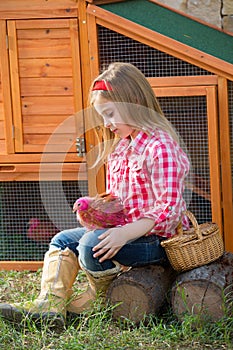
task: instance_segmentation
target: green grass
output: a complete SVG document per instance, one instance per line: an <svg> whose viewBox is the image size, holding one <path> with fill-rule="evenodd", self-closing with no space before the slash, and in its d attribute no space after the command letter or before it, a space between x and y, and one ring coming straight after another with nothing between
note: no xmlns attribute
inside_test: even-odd
<svg viewBox="0 0 233 350"><path fill-rule="evenodd" d="M127 350L131 349L154 350L172 349L173 350L201 350L208 349L210 350L233 349L233 317L225 318L214 323L206 322L198 323L194 316L188 316L184 318L182 322L178 321L171 311L167 310L158 317L150 317L147 321L138 325L133 324L130 320L116 321L112 319L112 307L102 307L97 299L96 304L91 312L85 312L76 319L70 319L66 331L60 334L51 333L45 324L39 331L36 327L34 323L26 319L20 328L7 322L0 318L0 346L1 350L24 350L82 350L86 349L91 350ZM41 270L35 273L25 272L0 271L0 298L1 302L10 302L21 301L35 298L39 294L40 284ZM85 277L81 272L74 286L75 291L79 292L86 287L86 281Z"/></svg>

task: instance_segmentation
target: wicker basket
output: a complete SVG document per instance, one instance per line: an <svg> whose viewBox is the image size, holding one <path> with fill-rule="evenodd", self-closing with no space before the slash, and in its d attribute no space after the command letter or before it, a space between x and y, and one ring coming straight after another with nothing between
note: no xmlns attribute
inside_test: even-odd
<svg viewBox="0 0 233 350"><path fill-rule="evenodd" d="M189 218L193 226L187 231L183 232L182 226L181 222L177 227L177 235L160 243L165 249L168 258L173 268L177 271L186 271L209 263L214 261L223 255L224 249L223 240L216 223L206 223L198 225L197 221L193 214L189 211L185 211L183 214Z"/></svg>

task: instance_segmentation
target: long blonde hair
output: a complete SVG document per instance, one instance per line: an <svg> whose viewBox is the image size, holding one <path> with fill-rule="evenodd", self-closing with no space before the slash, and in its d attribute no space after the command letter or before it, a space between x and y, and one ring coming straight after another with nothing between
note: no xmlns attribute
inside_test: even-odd
<svg viewBox="0 0 233 350"><path fill-rule="evenodd" d="M98 95L110 101L115 102L120 112L122 120L127 124L132 124L135 129L139 130L143 130L148 133L156 129L161 129L168 133L175 140L179 143L179 137L171 124L164 115L157 99L148 81L141 71L133 65L129 63L116 62L109 65L109 67L94 80L90 88L89 103L92 108L91 118L95 118L96 122L93 124L98 125L97 135L101 135L101 141L99 138L99 154L95 166L101 161L105 161L107 157L114 149L119 140L118 136L114 134L108 129L104 127L102 120L98 115L93 106L93 105ZM111 89L103 90L92 90L97 81L104 81L106 85L111 87Z"/></svg>

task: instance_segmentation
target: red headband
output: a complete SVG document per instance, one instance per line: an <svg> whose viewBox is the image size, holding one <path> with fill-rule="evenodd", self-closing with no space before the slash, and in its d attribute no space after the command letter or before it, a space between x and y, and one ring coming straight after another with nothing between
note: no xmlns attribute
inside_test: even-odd
<svg viewBox="0 0 233 350"><path fill-rule="evenodd" d="M102 80L98 81L96 81L93 86L92 91L100 90L109 91L109 90L112 91L112 88L109 82Z"/></svg>

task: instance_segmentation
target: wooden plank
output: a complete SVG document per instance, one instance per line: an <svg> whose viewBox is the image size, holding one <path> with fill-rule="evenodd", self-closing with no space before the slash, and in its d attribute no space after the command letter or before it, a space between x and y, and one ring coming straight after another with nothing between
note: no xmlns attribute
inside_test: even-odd
<svg viewBox="0 0 233 350"><path fill-rule="evenodd" d="M57 96L61 95L61 96L65 95L66 96L73 95L73 85L72 78L70 77L62 77L50 78L46 77L44 78L20 78L20 84L21 96Z"/></svg>
<svg viewBox="0 0 233 350"><path fill-rule="evenodd" d="M69 19L62 19L56 18L55 20L53 19L43 19L43 21L39 20L41 19L31 20L30 19L24 20L17 20L16 23L16 29L33 29L31 28L43 29L48 28L46 29L61 28L69 28Z"/></svg>
<svg viewBox="0 0 233 350"><path fill-rule="evenodd" d="M23 117L23 125L28 127L39 126L43 126L45 125L50 127L51 126L58 126L66 121L68 122L65 126L65 130L69 130L71 132L75 132L75 116L71 117L66 115L58 115L52 114L54 115L50 115L46 114L48 115L27 115ZM69 119L69 121L66 120ZM57 131L60 132L60 130Z"/></svg>
<svg viewBox="0 0 233 350"><path fill-rule="evenodd" d="M6 174L0 173L0 181L8 182L17 181L41 181L40 177L38 173L16 173ZM70 173L62 173L62 175L59 171L59 173L46 173L43 177L43 181L77 181L77 174L76 172ZM79 179L80 181L87 180L87 178L85 177L80 177Z"/></svg>
<svg viewBox="0 0 233 350"><path fill-rule="evenodd" d="M20 164L29 163L40 163L42 160L42 158L47 158L46 159L46 162L53 163L53 162L58 163L62 163L67 162L65 163L74 162L81 162L83 159L77 156L77 153L66 153L68 154L53 152L55 153L50 154L50 153L46 154L46 157L45 156L44 154L39 153L29 154L31 153L25 154L16 154L0 155L0 162L2 167L4 166L8 166L8 164L15 164L22 163Z"/></svg>
<svg viewBox="0 0 233 350"><path fill-rule="evenodd" d="M0 181L20 181L29 177L35 179L47 180L52 179L58 178L66 174L66 177L71 178L77 180L87 180L87 175L86 168L85 164L79 163L49 163L34 163L20 164L22 163L16 164L0 164Z"/></svg>
<svg viewBox="0 0 233 350"><path fill-rule="evenodd" d="M64 163L66 164L58 163L42 163L40 164L29 163L25 164L12 164L4 165L0 164L0 167L1 173L7 172L8 173L18 172L19 173L29 173L27 172L34 173L38 173L39 171L47 173L53 172L57 173L61 171L64 172L74 172L74 171L83 173L83 165L79 163Z"/></svg>
<svg viewBox="0 0 233 350"><path fill-rule="evenodd" d="M23 126L24 134L27 135L33 134L37 135L41 134L45 135L58 134L64 134L66 131L61 128L60 129L58 124L54 124L46 123L42 124L25 123ZM76 136L76 128L74 124L73 130L67 130L67 134L68 133L73 133L71 134Z"/></svg>
<svg viewBox="0 0 233 350"><path fill-rule="evenodd" d="M4 121L0 120L0 139L4 140L5 142L5 128Z"/></svg>
<svg viewBox="0 0 233 350"><path fill-rule="evenodd" d="M33 164L28 163L26 164L16 164L0 165L0 181L37 181L62 180L78 180L82 181L87 180L87 175L85 163L49 163Z"/></svg>
<svg viewBox="0 0 233 350"><path fill-rule="evenodd" d="M69 133L64 134L60 133L61 134L54 133L52 136L52 140L51 138L50 140L51 135L49 134L44 134L46 133L42 134L24 134L24 143L27 145L45 145L51 140L50 143L54 145L69 145L71 146L75 140L75 136L77 135L71 134L67 134Z"/></svg>
<svg viewBox="0 0 233 350"><path fill-rule="evenodd" d="M74 112L73 101L73 97L71 96L51 96L47 97L37 96L32 96L34 97L29 96L22 99L22 112L24 116L27 115L48 115L52 114L56 115L61 114L68 115L72 115L75 111Z"/></svg>
<svg viewBox="0 0 233 350"><path fill-rule="evenodd" d="M5 118L4 117L4 107L3 102L0 102L0 119L2 122Z"/></svg>
<svg viewBox="0 0 233 350"><path fill-rule="evenodd" d="M228 87L227 80L219 76L218 97L219 106L219 110L220 144L221 162L222 182L222 196L223 206L224 228L224 234L225 250L233 252L232 226L233 220L233 206L232 183L231 156L230 125L229 114L228 91Z"/></svg>
<svg viewBox="0 0 233 350"><path fill-rule="evenodd" d="M82 91L81 70L80 52L79 47L79 38L78 23L76 19L70 19L70 37L71 47L72 65L73 79L74 101L74 106L75 112L79 111L83 109Z"/></svg>
<svg viewBox="0 0 233 350"><path fill-rule="evenodd" d="M222 209L221 186L220 161L219 146L218 114L217 105L216 87L209 87L206 89L207 93L207 107L208 129L209 153L210 177L211 193L212 215L212 220L218 224L221 232L223 233L222 220Z"/></svg>
<svg viewBox="0 0 233 350"><path fill-rule="evenodd" d="M84 79L85 88L84 93L84 102L86 106L88 99L90 85L93 79L99 74L98 57L98 42L96 22L95 16L88 15L84 6L85 5L79 6L80 22L80 28L82 36L80 36L82 58L84 54L86 58L85 62L82 62L82 72ZM88 168L88 187L90 195L94 195L97 193L103 193L105 190L105 171L104 167L96 169L89 167ZM85 120L85 134L87 153L87 161L89 165L94 163L94 158L95 156L93 151L98 141L97 140L91 128L92 127L88 122L86 117ZM85 72L88 68L88 77Z"/></svg>
<svg viewBox="0 0 233 350"><path fill-rule="evenodd" d="M27 153L47 153L54 152L52 153L59 152L65 154L68 152L71 152L76 153L76 150L75 145L70 145L66 143L60 144L48 142L48 144L35 144L37 143L31 144L24 144L24 152Z"/></svg>
<svg viewBox="0 0 233 350"><path fill-rule="evenodd" d="M64 8L64 9L77 7L76 5L76 1L74 0L61 0L51 1L37 0L33 0L30 4L31 10L37 11L41 9L41 7L43 7L51 11L58 8ZM23 11L27 10L28 6L28 1L26 0L8 0L4 3L5 2L0 2L0 13L3 11L9 11L13 9L18 9L18 11Z"/></svg>
<svg viewBox="0 0 233 350"><path fill-rule="evenodd" d="M71 56L71 52L70 41L69 39L64 38L62 39L47 39L27 40L23 39L18 41L18 57L21 58L40 58L49 57L47 58L54 57L62 57L62 58Z"/></svg>
<svg viewBox="0 0 233 350"><path fill-rule="evenodd" d="M97 24L101 25L133 39L171 55L214 73L233 80L233 75L232 64L226 62L196 49L186 45L159 33L144 27L138 24L123 18L94 5L89 4L87 8L87 13L95 15Z"/></svg>
<svg viewBox="0 0 233 350"><path fill-rule="evenodd" d="M15 149L18 153L23 151L23 134L22 123L21 106L20 95L19 78L18 61L17 38L16 34L15 21L8 21L9 48L10 67L11 81L12 104L13 108L13 120L15 133L14 138L15 136Z"/></svg>
<svg viewBox="0 0 233 350"><path fill-rule="evenodd" d="M43 28L45 29L30 29L30 31L27 27L27 29L17 30L17 35L19 40L25 40L25 39L29 40L29 39L33 40L44 39L60 39L69 38L69 30L65 28L57 29Z"/></svg>
<svg viewBox="0 0 233 350"><path fill-rule="evenodd" d="M40 18L49 18L47 17L54 18L60 18L65 17L69 18L73 17L77 17L77 10L76 8L72 9L61 9L53 10L52 12L47 10L48 9L41 9L37 11L32 11L31 6L26 9L27 10L21 11L17 9L12 10L8 11L1 11L0 14L0 18L3 19L11 20L15 19Z"/></svg>
<svg viewBox="0 0 233 350"><path fill-rule="evenodd" d="M35 116L27 115L29 116L24 116L23 121L23 125L24 133L27 134L37 134L41 133L46 134L51 134L55 132L58 134L65 133L67 132L76 135L76 128L75 119L74 117L72 122L72 120L66 121L71 118L70 117L70 116L67 117L63 115L57 116L54 115L50 116L47 115L43 116Z"/></svg>
<svg viewBox="0 0 233 350"><path fill-rule="evenodd" d="M98 5L102 4L106 4L118 2L122 2L126 0L87 0L87 2L92 3Z"/></svg>
<svg viewBox="0 0 233 350"><path fill-rule="evenodd" d="M76 113L74 118L75 124L76 133L76 137L83 137L84 131L84 118L83 107L84 105L83 100L82 85L81 64L79 44L79 36L78 23L76 19L71 19L70 22L71 47L72 55L72 66L73 76L74 98L74 108Z"/></svg>
<svg viewBox="0 0 233 350"><path fill-rule="evenodd" d="M88 180L89 191L90 195L94 195L105 192L106 188L106 180L105 165L97 169L90 167L94 163L96 159L96 155L94 149L98 142L97 138L92 129L92 123L89 122L89 118L85 118L86 122L85 126L86 130L85 137L86 141L87 155L87 161L89 165L88 172L89 182ZM87 17L88 43L89 42L90 68L90 77L92 82L98 75L99 73L98 35L97 30L96 20L95 16L88 14Z"/></svg>
<svg viewBox="0 0 233 350"><path fill-rule="evenodd" d="M17 19L40 18L46 18L73 17L77 17L77 4L76 0L58 0L54 1L34 0L30 2L30 6L28 6L28 1L24 0L8 0L4 2L2 0L0 3L0 18L5 19Z"/></svg>
<svg viewBox="0 0 233 350"><path fill-rule="evenodd" d="M6 154L7 153L6 148L6 143L5 138L4 140L0 140L0 156Z"/></svg>
<svg viewBox="0 0 233 350"><path fill-rule="evenodd" d="M0 261L0 270L11 271L9 270L22 271L26 270L31 271L36 271L41 268L43 267L43 261L4 261Z"/></svg>
<svg viewBox="0 0 233 350"><path fill-rule="evenodd" d="M68 58L43 58L19 59L19 68L21 77L61 77L72 76L72 62L70 57Z"/></svg>
<svg viewBox="0 0 233 350"><path fill-rule="evenodd" d="M189 86L185 87L181 86L177 87L156 87L152 86L153 89L157 97L168 96L205 96L206 94L206 88L208 88L208 86Z"/></svg>
<svg viewBox="0 0 233 350"><path fill-rule="evenodd" d="M10 93L11 89L10 84L10 78L9 65L8 52L6 44L6 35L7 37L6 22L1 20L0 21L0 52L1 70L1 74L2 84L1 82L2 90L2 95L4 107L2 106L1 110L1 114L5 119L5 131L6 141L5 146L1 147L1 152L14 153L14 145L12 131L12 122L13 114L11 104L11 97Z"/></svg>
<svg viewBox="0 0 233 350"><path fill-rule="evenodd" d="M87 18L86 5L85 1L79 1L78 4L79 18L78 16L79 24L79 31L80 53L81 58L82 56L81 65L82 87L83 97L83 108L87 107L87 103L88 99L90 84L91 84L90 69L90 60L89 45L88 41L87 24Z"/></svg>
<svg viewBox="0 0 233 350"><path fill-rule="evenodd" d="M203 76L186 76L166 77L155 77L147 78L150 84L155 87L170 87L189 86L197 86L201 85L202 86L213 85L217 85L218 83L218 77L215 75L205 75Z"/></svg>
<svg viewBox="0 0 233 350"><path fill-rule="evenodd" d="M96 21L96 17L89 14L87 16L87 21L88 39L89 45L90 61L90 65L91 81L93 81L98 75L100 73L99 70L100 65L99 64L99 60L98 35Z"/></svg>

